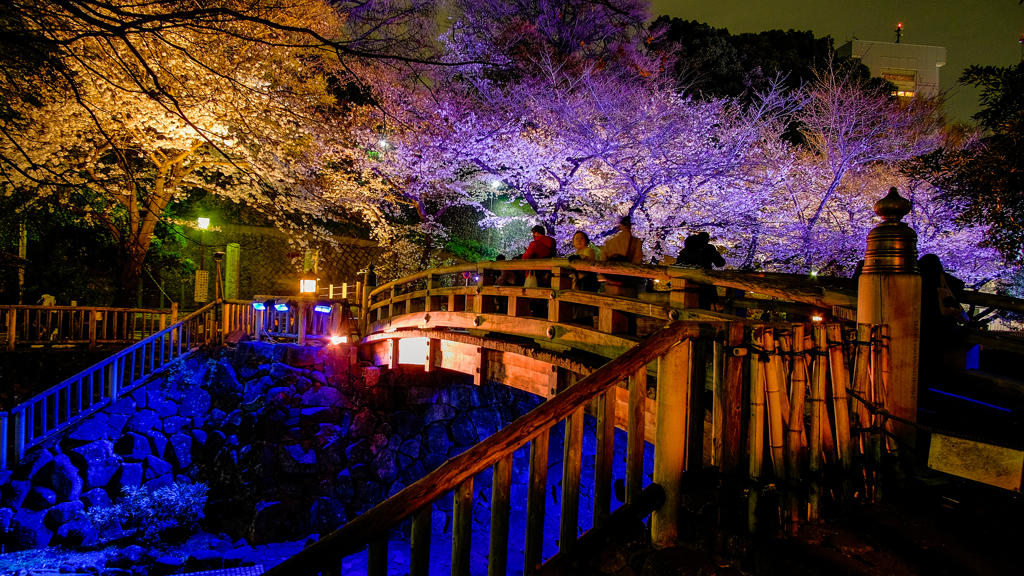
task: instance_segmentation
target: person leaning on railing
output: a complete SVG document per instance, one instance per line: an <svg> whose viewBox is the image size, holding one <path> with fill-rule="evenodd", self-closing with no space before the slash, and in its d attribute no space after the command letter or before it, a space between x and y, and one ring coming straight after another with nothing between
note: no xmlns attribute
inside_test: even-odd
<svg viewBox="0 0 1024 576"><path fill-rule="evenodd" d="M584 231L577 231L573 237L573 246L576 252L568 257L570 263L577 261L589 261L594 262L598 260L600 252L590 241L589 237ZM573 272L572 277L572 289L589 292L598 292L599 284L596 272ZM594 306L580 304L574 306L573 315L574 320L588 321L598 314L598 309Z"/></svg>

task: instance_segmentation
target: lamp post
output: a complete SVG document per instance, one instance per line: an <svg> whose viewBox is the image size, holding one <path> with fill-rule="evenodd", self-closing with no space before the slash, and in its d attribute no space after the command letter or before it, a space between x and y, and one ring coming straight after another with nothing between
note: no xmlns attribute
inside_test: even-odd
<svg viewBox="0 0 1024 576"><path fill-rule="evenodd" d="M200 230L200 247L201 253L200 266L200 270L205 269L205 245L204 236L205 230L209 227L210 219L206 217L197 217L197 226Z"/></svg>

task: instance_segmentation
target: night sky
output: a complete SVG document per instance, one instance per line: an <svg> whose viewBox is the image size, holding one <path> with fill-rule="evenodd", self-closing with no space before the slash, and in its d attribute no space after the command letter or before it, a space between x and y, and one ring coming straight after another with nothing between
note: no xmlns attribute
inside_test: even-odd
<svg viewBox="0 0 1024 576"><path fill-rule="evenodd" d="M978 109L976 89L954 85L962 70L972 64L1005 66L1015 64L1021 60L1021 45L1018 41L1024 31L1024 6L1018 6L1018 0L860 0L652 0L653 16L665 15L703 22L715 27L728 29L730 33L757 32L774 29L812 30L816 37L832 35L836 48L855 36L861 40L895 42L894 28L899 21L904 23L904 33L900 43L943 46L947 48L947 63L940 71L942 89L949 95L948 112L950 119L968 120Z"/></svg>

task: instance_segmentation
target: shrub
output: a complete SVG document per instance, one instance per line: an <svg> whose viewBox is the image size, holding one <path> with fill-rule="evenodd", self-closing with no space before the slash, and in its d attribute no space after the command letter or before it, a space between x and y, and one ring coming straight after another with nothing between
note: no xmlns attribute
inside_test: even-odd
<svg viewBox="0 0 1024 576"><path fill-rule="evenodd" d="M192 531L204 516L203 510L206 504L208 487L202 483L176 483L151 491L144 487L123 486L123 498L112 506L92 509L87 513L90 520L99 528L108 527L119 521L125 537L131 537L145 541L154 540L166 533L176 533Z"/></svg>

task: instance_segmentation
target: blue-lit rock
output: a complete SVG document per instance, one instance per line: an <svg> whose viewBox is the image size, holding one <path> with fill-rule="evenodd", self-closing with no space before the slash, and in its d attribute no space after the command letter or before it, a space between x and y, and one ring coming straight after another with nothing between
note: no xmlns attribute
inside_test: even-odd
<svg viewBox="0 0 1024 576"><path fill-rule="evenodd" d="M183 393L181 401L178 408L178 414L185 417L190 417L205 416L211 407L211 398L209 393L201 388L197 387L188 390Z"/></svg>
<svg viewBox="0 0 1024 576"><path fill-rule="evenodd" d="M23 503L24 508L35 510L45 510L50 508L56 504L57 500L57 495L55 491L41 486L33 486L29 491Z"/></svg>
<svg viewBox="0 0 1024 576"><path fill-rule="evenodd" d="M78 500L82 494L83 482L78 470L67 455L61 454L54 458L47 475L47 485L51 487L56 494L58 502L65 502L71 500Z"/></svg>
<svg viewBox="0 0 1024 576"><path fill-rule="evenodd" d="M120 469L115 475L113 479L113 483L118 486L123 487L127 486L136 487L141 485L143 478L143 465L140 463L123 463Z"/></svg>
<svg viewBox="0 0 1024 576"><path fill-rule="evenodd" d="M68 502L64 502L50 508L45 519L47 527L53 530L82 515L85 508L83 503L79 500L76 500Z"/></svg>
<svg viewBox="0 0 1024 576"><path fill-rule="evenodd" d="M112 505L112 502L106 490L101 488L96 488L83 492L81 500L86 509L97 507L106 507Z"/></svg>
<svg viewBox="0 0 1024 576"><path fill-rule="evenodd" d="M188 468L192 462L192 437L179 433L171 436L169 439L170 450L168 454L169 458L182 469Z"/></svg>
<svg viewBox="0 0 1024 576"><path fill-rule="evenodd" d="M128 461L135 462L139 462L143 460L152 453L148 439L141 435L136 433L127 433L120 438L114 445L114 452L123 457Z"/></svg>
<svg viewBox="0 0 1024 576"><path fill-rule="evenodd" d="M9 538L16 549L39 548L47 546L51 540L54 533L45 526L45 518L48 512L47 510L33 510L26 507L18 510L11 522Z"/></svg>

